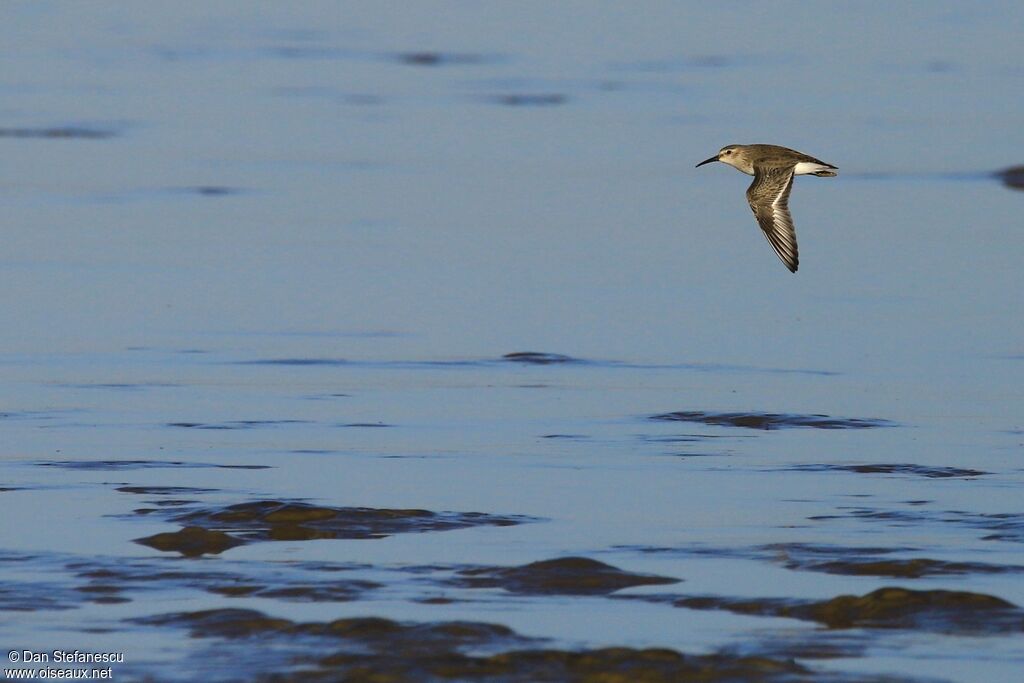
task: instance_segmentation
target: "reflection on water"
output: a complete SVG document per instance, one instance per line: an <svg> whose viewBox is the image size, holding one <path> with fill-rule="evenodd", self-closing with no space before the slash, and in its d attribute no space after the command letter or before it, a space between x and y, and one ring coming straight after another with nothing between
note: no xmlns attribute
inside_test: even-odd
<svg viewBox="0 0 1024 683"><path fill-rule="evenodd" d="M1018 157L1022 9L1015 3L901 5L900 20L866 5L693 6L653 0L637 11L587 3L389 4L176 3L144 6L10 3L1 30L7 63L0 123L6 225L1 303L0 609L19 616L0 625L0 640L15 648L124 652L115 680L330 680L359 675L391 680L680 680L853 681L1017 679L1023 659L1024 519L1020 507L1022 285ZM723 144L761 141L819 151L846 171L833 184L795 199L807 268L790 278L765 258L743 203L721 203L731 179L694 173L690 161Z"/></svg>

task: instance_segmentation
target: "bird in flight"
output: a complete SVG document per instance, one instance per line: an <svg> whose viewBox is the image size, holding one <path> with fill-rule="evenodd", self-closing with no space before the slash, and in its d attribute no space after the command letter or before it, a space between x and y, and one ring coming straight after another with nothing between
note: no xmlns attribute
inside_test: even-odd
<svg viewBox="0 0 1024 683"><path fill-rule="evenodd" d="M697 167L716 161L725 163L754 178L746 193L748 201L760 227L778 256L791 272L796 272L799 264L798 250L795 230L788 206L788 200L795 175L809 174L824 177L836 176L838 168L808 155L789 148L766 144L726 145L716 155L698 164Z"/></svg>

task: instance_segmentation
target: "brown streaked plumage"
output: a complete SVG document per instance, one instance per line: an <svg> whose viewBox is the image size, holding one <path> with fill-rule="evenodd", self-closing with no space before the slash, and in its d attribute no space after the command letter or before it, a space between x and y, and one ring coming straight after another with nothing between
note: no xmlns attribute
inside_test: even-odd
<svg viewBox="0 0 1024 683"><path fill-rule="evenodd" d="M775 252L791 272L796 272L800 263L795 230L788 206L788 200L795 175L810 174L823 177L837 176L837 167L795 150L780 146L764 144L747 145L726 145L717 155L699 163L697 167L716 161L721 161L755 178L746 192L748 201L758 223Z"/></svg>

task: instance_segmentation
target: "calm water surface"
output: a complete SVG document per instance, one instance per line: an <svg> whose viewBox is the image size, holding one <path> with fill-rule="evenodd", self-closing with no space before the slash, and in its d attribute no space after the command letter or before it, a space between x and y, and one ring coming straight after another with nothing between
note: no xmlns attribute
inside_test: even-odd
<svg viewBox="0 0 1024 683"><path fill-rule="evenodd" d="M1024 350L1022 194L991 175L1024 162L1024 11L1014 2L826 5L725 3L286 3L7 3L0 26L0 194L6 213L0 262L0 505L0 645L8 649L123 651L114 680L246 680L286 668L256 639L216 656L218 641L141 620L173 612L242 607L302 623L366 615L416 623L458 620L503 624L552 648L614 646L794 656L811 670L906 680L1016 681L1024 665L1020 614L988 629L963 626L970 615L884 628L673 605L682 598L818 601L894 586L919 591L968 591L1024 606ZM186 526L176 515L258 501L510 516L521 524L251 543L192 559L132 541ZM838 179L799 178L790 203L800 237L801 271L790 276L763 240L743 198L748 180L725 166L693 167L726 143L788 144L841 167ZM466 568L514 566L573 555L681 581L586 596L459 584ZM933 569L912 577L853 565L891 560L934 560ZM268 590L337 585L339 575L356 587L344 600ZM540 364L502 356L528 351L565 355ZM210 590L227 584L268 586L264 595ZM856 422L814 426L815 415Z"/></svg>

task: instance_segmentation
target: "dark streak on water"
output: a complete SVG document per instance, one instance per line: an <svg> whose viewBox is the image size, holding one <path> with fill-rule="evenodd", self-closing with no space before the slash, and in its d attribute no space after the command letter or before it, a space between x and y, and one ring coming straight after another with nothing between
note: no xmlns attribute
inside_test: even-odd
<svg viewBox="0 0 1024 683"><path fill-rule="evenodd" d="M514 352L503 355L503 359L510 362L538 365L581 363L585 361L565 355L552 353L532 352Z"/></svg>
<svg viewBox="0 0 1024 683"><path fill-rule="evenodd" d="M879 419L840 418L823 415L812 415L742 412L728 412L718 413L699 411L680 411L652 416L651 420L666 421L695 422L711 425L737 427L765 430L805 427L824 429L859 429L894 426L891 422Z"/></svg>
<svg viewBox="0 0 1024 683"><path fill-rule="evenodd" d="M923 557L921 549L908 547L845 546L795 543L739 548L699 546L661 547L628 547L636 552L685 557L739 559L777 564L790 570L820 572L839 575L888 577L913 579L934 576L980 574L1011 574L1024 573L1024 566L978 562L947 561Z"/></svg>
<svg viewBox="0 0 1024 683"><path fill-rule="evenodd" d="M937 511L889 509L881 508L840 506L837 514L814 515L807 518L812 521L823 521L849 519L880 523L896 527L910 527L922 525L933 525L941 527L959 526L989 532L979 538L982 540L1024 543L1024 514L1016 512L1008 513L981 513L956 510Z"/></svg>
<svg viewBox="0 0 1024 683"><path fill-rule="evenodd" d="M119 134L114 129L104 128L96 128L80 126L66 126L58 127L0 128L0 138L54 139L74 139L95 140L111 138Z"/></svg>
<svg viewBox="0 0 1024 683"><path fill-rule="evenodd" d="M329 366L401 370L414 369L483 368L514 364L545 366L549 365L632 370L676 370L715 373L758 373L826 376L836 376L841 373L832 371L794 368L776 368L708 363L688 363L666 364L626 362L622 361L585 359L557 353L539 352L512 352L495 359L415 360L356 360L341 358L266 358L249 360L231 361L234 365L296 366Z"/></svg>
<svg viewBox="0 0 1024 683"><path fill-rule="evenodd" d="M511 94L495 95L484 99L487 101L506 106L513 107L549 107L561 105L567 103L569 99L565 94L559 93L515 93Z"/></svg>
<svg viewBox="0 0 1024 683"><path fill-rule="evenodd" d="M265 420L243 420L220 423L178 422L167 423L167 426L181 428L207 430L236 430L289 425L304 424L308 423L308 420L285 419L269 419Z"/></svg>
<svg viewBox="0 0 1024 683"><path fill-rule="evenodd" d="M73 470L83 470L114 471L159 468L211 468L257 470L272 468L267 465L259 465L221 464L194 462L151 460L84 460L82 461L40 461L34 464L43 467L52 467Z"/></svg>
<svg viewBox="0 0 1024 683"><path fill-rule="evenodd" d="M476 65L497 62L497 57L471 53L449 53L425 51L419 52L405 52L396 54L392 57L401 64L430 67L456 65Z"/></svg>
<svg viewBox="0 0 1024 683"><path fill-rule="evenodd" d="M193 487L169 486L120 486L115 489L116 491L139 495L158 495L162 496L167 495L212 493L218 490L216 489Z"/></svg>
<svg viewBox="0 0 1024 683"><path fill-rule="evenodd" d="M978 470L964 468L927 466L914 464L900 463L896 464L807 464L794 466L788 469L795 471L821 472L830 471L839 471L866 474L906 474L934 478L971 478L985 475L990 473Z"/></svg>

